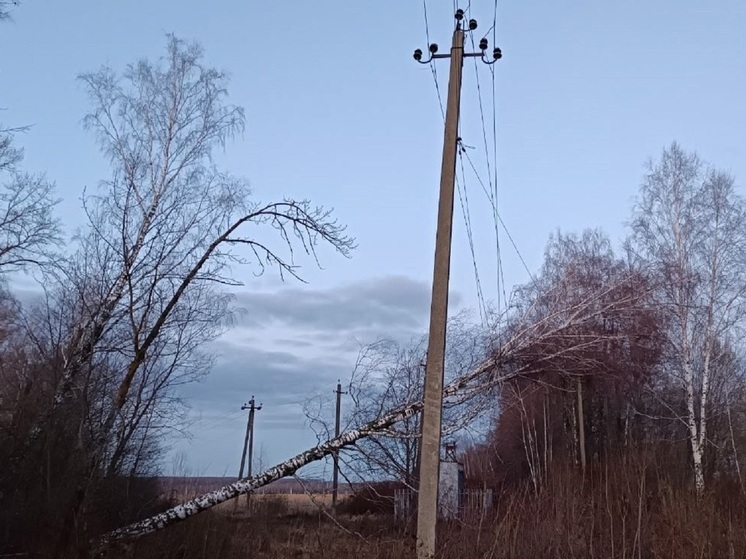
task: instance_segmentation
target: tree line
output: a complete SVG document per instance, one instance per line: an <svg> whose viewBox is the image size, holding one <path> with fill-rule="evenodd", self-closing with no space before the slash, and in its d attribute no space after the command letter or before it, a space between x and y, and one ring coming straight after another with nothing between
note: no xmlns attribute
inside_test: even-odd
<svg viewBox="0 0 746 559"><path fill-rule="evenodd" d="M736 190L734 177L707 164L674 142L649 164L629 221L629 234L616 254L608 237L600 230L586 231L579 235L557 233L550 239L540 274L515 293L520 315L540 320L560 307L559 320L578 312L586 304L600 309L595 320L529 345L515 357L518 362L536 362L536 374L511 383L499 392L500 417L492 427L486 451L500 457L503 476L528 476L537 489L557 457L573 460L582 470L611 456L643 448L654 448L660 459L668 461L669 471L701 495L714 478L732 478L743 488L740 461L743 452L746 393L743 371L743 330L746 306L746 228L744 199Z"/></svg>

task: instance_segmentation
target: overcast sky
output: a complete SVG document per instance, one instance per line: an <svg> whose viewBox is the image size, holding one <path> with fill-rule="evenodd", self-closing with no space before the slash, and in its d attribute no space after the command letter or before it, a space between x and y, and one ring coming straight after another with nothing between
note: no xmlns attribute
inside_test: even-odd
<svg viewBox="0 0 746 559"><path fill-rule="evenodd" d="M414 62L411 51L426 47L423 2L358 0L265 2L170 0L23 0L11 23L0 26L0 105L5 125L34 125L19 141L26 149L26 170L43 171L56 182L69 232L81 221L80 193L108 175L107 165L80 124L88 103L75 75L107 63L117 69L141 57L159 57L168 31L203 44L208 62L231 73L230 100L246 108L247 132L218 158L223 168L250 179L257 200L299 196L333 208L360 245L351 260L322 250L322 270L305 261L306 286L292 280L282 284L271 274L256 280L249 270L235 269L245 284L236 297L249 313L214 348L219 357L213 374L184 393L196 422L192 441L174 440L174 451L184 451L194 472L216 475L237 473L246 421L240 406L253 394L266 405L256 418L257 448L263 448L267 464L305 449L316 438L304 424L299 402L316 391L331 395L337 379L350 375L359 343L385 335L405 340L422 334L427 322L442 138L442 120L431 70ZM497 40L505 57L495 65L499 213L530 270L538 269L547 237L552 231L602 227L619 240L646 161L674 139L741 178L746 176L746 90L746 3L741 0L693 1L512 0L498 3ZM492 77L488 68L467 61L464 70L461 134L483 182L488 183L478 91L482 94L488 144L492 137ZM467 167L462 183L468 193L476 258L485 298L498 297L496 246L491 209L474 173ZM454 309L476 305L475 275L461 208L456 205L452 285ZM453 24L451 0L426 0L431 38L446 52ZM500 250L507 288L528 278L526 271L502 228ZM493 1L471 0L471 16L480 21L475 40L492 25ZM447 60L437 64L441 93L446 91Z"/></svg>

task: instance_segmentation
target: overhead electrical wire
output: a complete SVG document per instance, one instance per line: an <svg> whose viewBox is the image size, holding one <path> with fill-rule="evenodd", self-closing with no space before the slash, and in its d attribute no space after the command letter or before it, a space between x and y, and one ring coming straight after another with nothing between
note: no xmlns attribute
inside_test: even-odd
<svg viewBox="0 0 746 559"><path fill-rule="evenodd" d="M490 65L491 81L492 113L492 132L493 164L492 168L493 174L494 202L493 213L494 211L493 222L495 217L502 222L499 212L498 181L497 142L497 112L496 89L496 75L494 65ZM496 244L498 253L497 264L497 268L498 298L500 293L500 287L502 287L503 302L507 308L508 302L504 274L504 269L501 258L500 246L499 229L495 223ZM485 36L492 32L492 42L494 48L497 43L497 29L496 24L497 20L498 0L494 0L493 13L493 21ZM506 227L506 232L514 246L525 267L525 262L519 252ZM498 321L501 314L501 310L498 302Z"/></svg>
<svg viewBox="0 0 746 559"><path fill-rule="evenodd" d="M496 214L500 224L503 228L524 267L531 278L534 279L534 277L527 265L513 238L498 211ZM487 188L484 182L467 152L463 152L478 181L486 193Z"/></svg>
<svg viewBox="0 0 746 559"><path fill-rule="evenodd" d="M434 82L442 119L445 122L445 112L438 80L436 65L431 63L429 65ZM427 7L427 1L423 0L423 8L425 28L427 45L429 48L430 42L429 27Z"/></svg>
<svg viewBox="0 0 746 559"><path fill-rule="evenodd" d="M242 411L234 411L222 415L205 419L198 419L196 422L201 430L206 431L222 427L239 419L242 415Z"/></svg>
<svg viewBox="0 0 746 559"><path fill-rule="evenodd" d="M469 206L468 191L466 181L466 175L464 168L462 153L465 149L460 141L457 150L461 173L461 181L457 175L456 180L457 190L467 233L467 237L469 244L475 278L479 312L483 326L487 324L488 314L480 279L473 237L473 231L471 221L471 214Z"/></svg>
<svg viewBox="0 0 746 559"><path fill-rule="evenodd" d="M493 136L492 140L493 152L493 164L490 163L490 154L484 110L484 105L477 58L473 59L482 134L482 140L490 187L489 191L485 190L492 209L492 218L495 236L496 258L496 282L497 316L500 317L502 309L501 294L506 305L504 280L500 242L499 228L497 216L497 189L496 170L497 166L496 155L496 127L493 126ZM494 90L494 71L492 71L493 83L493 95L492 114L494 123L496 109ZM472 51L476 51L474 34L470 33ZM493 166L495 170L495 178L493 181Z"/></svg>

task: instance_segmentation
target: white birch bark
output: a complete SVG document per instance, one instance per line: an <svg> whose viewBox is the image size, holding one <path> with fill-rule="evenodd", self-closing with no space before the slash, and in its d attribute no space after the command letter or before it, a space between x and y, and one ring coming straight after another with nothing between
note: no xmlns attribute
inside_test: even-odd
<svg viewBox="0 0 746 559"><path fill-rule="evenodd" d="M161 529L236 497L257 489L275 481L293 474L302 467L330 455L354 444L360 440L385 430L395 424L413 416L422 410L423 402L417 401L387 414L358 428L346 432L299 454L294 457L250 478L245 478L181 504L155 516L129 525L107 534L99 543L100 550L112 541L136 538ZM496 359L489 359L474 370L448 386L443 391L444 397L454 396L470 383L494 369L497 363ZM514 378L515 372L504 379Z"/></svg>
<svg viewBox="0 0 746 559"><path fill-rule="evenodd" d="M696 407L696 401L694 381L694 373L690 362L684 362L684 378L686 394L687 416L687 423L691 448L695 488L698 493L703 493L705 486L703 464L703 451L698 430L698 422L700 428L703 423L702 421L697 422Z"/></svg>

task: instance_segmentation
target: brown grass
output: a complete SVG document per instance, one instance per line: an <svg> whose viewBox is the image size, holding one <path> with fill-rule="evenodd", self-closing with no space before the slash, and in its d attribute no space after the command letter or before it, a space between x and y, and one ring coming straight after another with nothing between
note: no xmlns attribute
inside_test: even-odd
<svg viewBox="0 0 746 559"><path fill-rule="evenodd" d="M205 513L171 529L170 533L155 534L138 541L130 549L117 551L113 556L119 558L154 558L183 559L234 558L279 559L289 558L306 559L328 558L340 559L345 557L387 559L412 557L413 540L400 533L390 519L367 516L335 520L323 513L294 513L274 508L283 497L267 496L260 507L254 507L250 516L244 509L235 514L226 507ZM291 500L301 501L299 496Z"/></svg>
<svg viewBox="0 0 746 559"><path fill-rule="evenodd" d="M689 487L673 484L650 460L624 460L610 468L591 470L584 479L573 467L557 467L538 492L529 484L504 488L498 496L496 508L489 514L439 525L439 559L578 558L619 559L746 559L746 500L738 486L714 482L707 494L698 498ZM368 514L335 518L317 505L329 505L329 496L289 495L253 495L251 513L242 501L236 513L232 502L135 543L130 549L113 554L117 559L236 558L278 559L283 558L314 559L405 559L414 557L414 537L410 526L396 525L391 516Z"/></svg>

